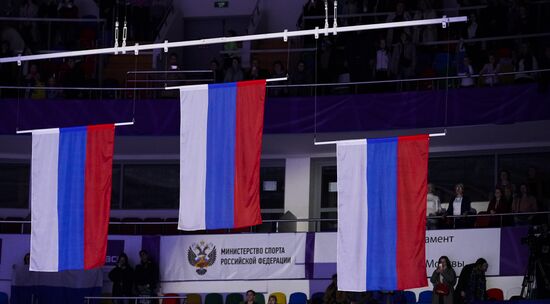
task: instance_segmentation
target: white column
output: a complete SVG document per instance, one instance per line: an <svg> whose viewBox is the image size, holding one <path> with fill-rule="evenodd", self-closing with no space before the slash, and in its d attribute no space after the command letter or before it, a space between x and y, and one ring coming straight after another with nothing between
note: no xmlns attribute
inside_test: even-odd
<svg viewBox="0 0 550 304"><path fill-rule="evenodd" d="M309 218L310 190L310 157L298 157L296 158L286 158L285 175L285 183L284 206L285 212L289 211L293 213L298 219ZM297 224L297 231L307 231L308 227L308 222L302 222Z"/></svg>

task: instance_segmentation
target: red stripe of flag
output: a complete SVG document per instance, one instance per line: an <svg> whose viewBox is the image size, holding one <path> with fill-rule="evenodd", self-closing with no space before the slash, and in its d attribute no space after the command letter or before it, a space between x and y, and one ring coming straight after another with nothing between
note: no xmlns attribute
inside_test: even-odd
<svg viewBox="0 0 550 304"><path fill-rule="evenodd" d="M429 139L427 135L414 136L398 137L398 143L397 174L398 178L397 185L397 252L396 256L397 276L398 280L397 285L398 290L427 286L425 259L426 208L428 156Z"/></svg>
<svg viewBox="0 0 550 304"><path fill-rule="evenodd" d="M111 195L112 179L112 164L114 144L114 124L104 125L89 126L87 130L86 160L85 169L84 212L84 269L90 269L104 265L106 252Z"/></svg>
<svg viewBox="0 0 550 304"><path fill-rule="evenodd" d="M260 178L259 174L263 127L265 92L265 80L237 82L236 130L235 157L234 225L234 228L252 226L261 224L260 201L259 191L260 189Z"/></svg>

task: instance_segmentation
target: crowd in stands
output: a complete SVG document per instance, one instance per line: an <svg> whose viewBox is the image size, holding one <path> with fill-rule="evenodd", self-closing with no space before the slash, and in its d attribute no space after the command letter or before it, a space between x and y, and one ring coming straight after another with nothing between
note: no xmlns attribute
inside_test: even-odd
<svg viewBox="0 0 550 304"><path fill-rule="evenodd" d="M513 183L510 178L510 173L505 170L500 171L499 180L490 196L490 200L486 210L477 210L472 207L472 201L468 196L462 183L455 184L455 192L448 202L448 208L442 208L440 198L436 194L435 186L428 183L427 206L427 227L431 229L444 228L495 227L514 225L522 225L535 224L546 220L533 214L523 215L517 215L521 213L531 213L548 210L543 192L544 188L542 178L534 167L530 167L527 172L527 179L519 183ZM470 217L466 216L475 214L487 216ZM509 212L515 215L506 216ZM447 218L449 216L454 219Z"/></svg>

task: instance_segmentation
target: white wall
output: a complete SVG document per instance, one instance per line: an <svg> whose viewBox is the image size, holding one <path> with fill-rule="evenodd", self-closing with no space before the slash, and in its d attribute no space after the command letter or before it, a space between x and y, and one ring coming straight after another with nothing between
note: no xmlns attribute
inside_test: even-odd
<svg viewBox="0 0 550 304"><path fill-rule="evenodd" d="M285 175L285 191L284 195L285 211L290 211L298 218L309 218L310 173L310 157L297 157L295 158L286 158ZM308 223L297 223L297 231L307 231L308 227Z"/></svg>

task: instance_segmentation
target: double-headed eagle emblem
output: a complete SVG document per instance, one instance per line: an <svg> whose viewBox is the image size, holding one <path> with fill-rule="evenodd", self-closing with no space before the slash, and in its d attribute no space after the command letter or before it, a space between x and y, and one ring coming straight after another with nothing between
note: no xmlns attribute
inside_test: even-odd
<svg viewBox="0 0 550 304"><path fill-rule="evenodd" d="M198 243L194 243L189 247L188 252L188 260L191 265L197 268L196 271L199 275L203 275L207 272L207 268L213 265L216 260L216 247L211 243L206 244L204 241Z"/></svg>

